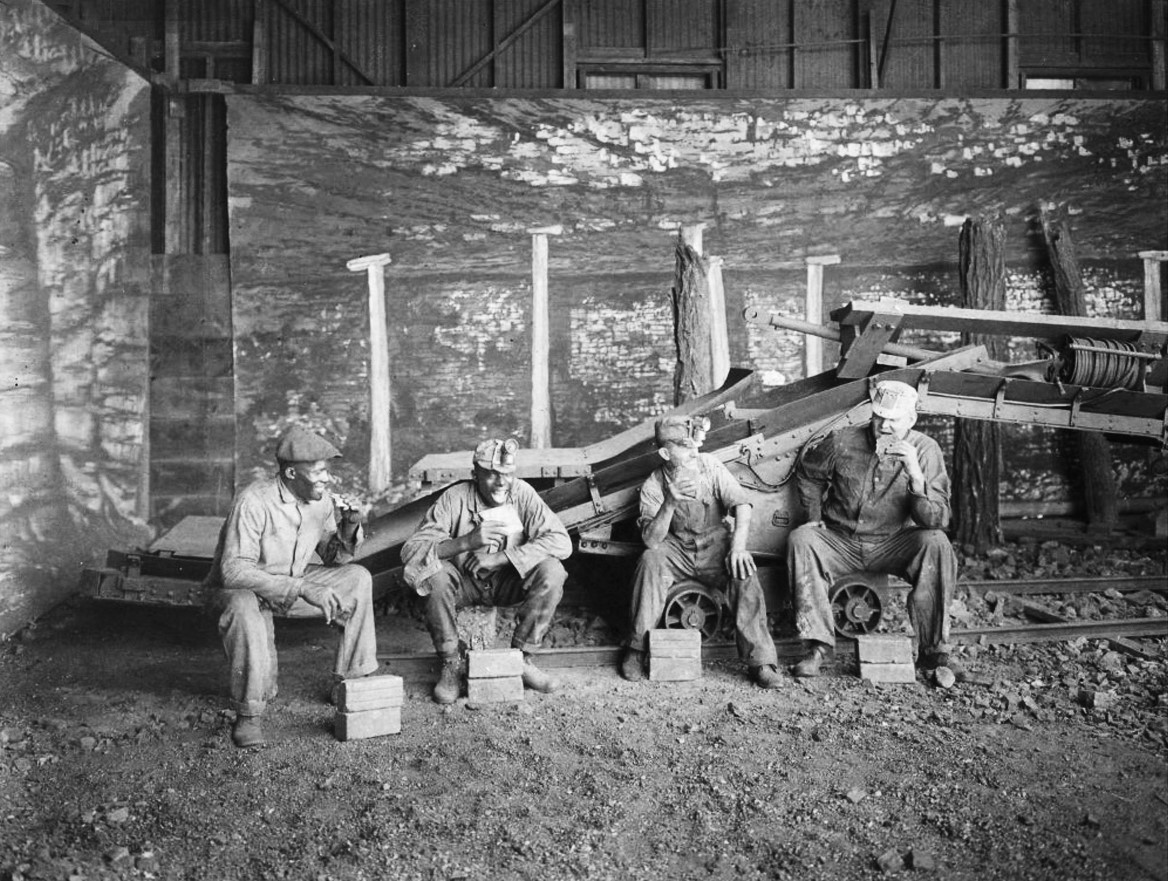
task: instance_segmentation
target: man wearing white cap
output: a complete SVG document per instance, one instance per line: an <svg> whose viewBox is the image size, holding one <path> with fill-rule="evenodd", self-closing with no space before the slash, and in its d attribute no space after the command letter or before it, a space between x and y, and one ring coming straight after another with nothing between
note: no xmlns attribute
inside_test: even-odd
<svg viewBox="0 0 1168 881"><path fill-rule="evenodd" d="M836 430L808 453L797 468L797 487L809 521L792 532L788 541L789 584L793 585L797 629L810 651L792 670L797 677L817 676L823 659L835 645L834 621L827 591L835 578L857 570L897 575L912 585L907 607L918 641L917 665L927 673L951 664L948 655L949 620L947 612L957 577L957 559L945 531L950 519L950 483L938 443L912 428L916 421L917 392L911 385L896 381L877 382L872 395L872 416L869 424Z"/></svg>
<svg viewBox="0 0 1168 881"><path fill-rule="evenodd" d="M539 650L562 596L567 573L561 562L571 554L571 540L563 524L530 484L515 477L517 444L513 439L482 441L473 453L473 479L453 484L437 498L401 551L405 582L426 599L426 620L436 652L442 663L440 678L432 693L436 703L453 704L461 691L456 610L468 606L518 606L512 645L524 654L522 678L526 688L548 693L558 689L558 682L535 665L531 657Z"/></svg>
<svg viewBox="0 0 1168 881"><path fill-rule="evenodd" d="M262 746L267 740L259 719L277 690L277 663L272 612L291 617L320 617L343 628L333 668L334 681L368 675L378 668L372 606L372 577L367 569L349 562L363 538L360 512L330 495L329 461L342 455L330 442L298 426L282 434L275 453L279 473L256 481L238 493L221 531L210 572L204 583L210 589L208 609L215 614L229 666L229 691L237 716L231 737L238 747ZM313 552L317 553L324 565L310 565Z"/></svg>
<svg viewBox="0 0 1168 881"><path fill-rule="evenodd" d="M777 669L777 653L768 626L765 602L753 557L746 546L752 509L750 498L720 460L699 450L710 424L704 417L665 416L655 422L655 440L664 463L649 476L641 488L638 521L646 548L639 559L634 577L632 601L632 627L619 670L624 678L635 681L644 678L645 650L649 631L659 626L671 587L682 579L691 579L715 589L724 590L734 616L738 653L748 666L752 680L765 689L780 688L782 681ZM733 514L734 530L726 528L726 514Z"/></svg>

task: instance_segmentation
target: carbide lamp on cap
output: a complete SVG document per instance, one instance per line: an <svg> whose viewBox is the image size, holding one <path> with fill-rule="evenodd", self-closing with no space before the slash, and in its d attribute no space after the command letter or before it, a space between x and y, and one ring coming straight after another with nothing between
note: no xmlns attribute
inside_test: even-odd
<svg viewBox="0 0 1168 881"><path fill-rule="evenodd" d="M889 380L877 383L872 394L872 411L874 415L888 419L896 419L906 417L915 414L918 397L917 391L911 386L902 382Z"/></svg>
<svg viewBox="0 0 1168 881"><path fill-rule="evenodd" d="M710 420L706 417L700 416L687 417L683 416L666 416L657 420L655 424L655 442L660 446L670 442L675 443L690 441L696 446L700 446L704 441L705 437L711 426Z"/></svg>
<svg viewBox="0 0 1168 881"><path fill-rule="evenodd" d="M481 442L475 449L473 460L474 464L483 469L505 474L513 473L516 469L516 457L519 447L518 443L514 438L500 439L492 439Z"/></svg>

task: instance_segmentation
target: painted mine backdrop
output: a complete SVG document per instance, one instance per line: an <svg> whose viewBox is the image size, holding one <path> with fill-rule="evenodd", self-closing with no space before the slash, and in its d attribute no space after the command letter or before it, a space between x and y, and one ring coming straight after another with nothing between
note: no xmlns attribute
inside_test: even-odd
<svg viewBox="0 0 1168 881"><path fill-rule="evenodd" d="M554 444L568 447L597 440L671 405L672 343L669 301L676 231L681 224L705 223L705 253L723 257L734 363L762 369L776 383L801 376L802 337L744 327L739 317L745 304L801 315L806 255L839 254L841 265L827 267L827 305L881 293L935 303L954 302L959 226L967 216L1003 215L1008 228L1012 306L1043 309L1043 268L1033 223L1041 205L1067 212L1099 313L1131 317L1139 304L1143 270L1135 252L1168 244L1168 141L1163 100L1075 98L1065 95L976 98L675 98L641 93L634 98L233 95L228 97L232 275L236 353L239 483L268 466L271 436L290 420L315 425L345 441L354 486L368 457L368 336L365 277L345 271L350 258L386 251L393 398L391 421L396 475L427 452L467 448L487 433L528 434L531 228L561 225L564 233L549 238L552 327L551 388Z"/></svg>
<svg viewBox="0 0 1168 881"><path fill-rule="evenodd" d="M103 562L106 548L135 543L146 533L139 515L145 465L144 430L148 378L149 230L149 84L70 28L42 4L25 0L9 0L0 14L0 365L4 377L0 398L0 633L10 632L77 589L80 563Z"/></svg>

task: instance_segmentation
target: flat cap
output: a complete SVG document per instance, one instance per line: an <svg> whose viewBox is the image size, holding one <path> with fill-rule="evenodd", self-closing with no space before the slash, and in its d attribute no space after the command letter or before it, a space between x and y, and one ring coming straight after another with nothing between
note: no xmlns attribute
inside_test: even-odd
<svg viewBox="0 0 1168 881"><path fill-rule="evenodd" d="M894 419L915 413L918 399L918 392L911 386L902 382L889 380L877 383L872 396L872 410L875 415L885 418Z"/></svg>
<svg viewBox="0 0 1168 881"><path fill-rule="evenodd" d="M482 469L494 471L505 474L513 473L516 469L516 454L518 450L518 441L509 438L505 440L491 439L481 442L475 449L473 459L474 464Z"/></svg>
<svg viewBox="0 0 1168 881"><path fill-rule="evenodd" d="M287 462L312 462L340 457L342 454L329 442L316 434L298 426L292 426L280 437L276 452L277 460Z"/></svg>

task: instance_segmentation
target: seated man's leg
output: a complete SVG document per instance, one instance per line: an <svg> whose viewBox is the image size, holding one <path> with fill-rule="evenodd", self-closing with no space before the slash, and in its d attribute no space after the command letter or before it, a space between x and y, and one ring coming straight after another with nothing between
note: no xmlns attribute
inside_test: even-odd
<svg viewBox="0 0 1168 881"><path fill-rule="evenodd" d="M956 555L946 534L940 529L906 529L892 536L879 547L878 555L869 562L874 570L898 575L913 586L907 600L909 615L918 641L919 657L923 659L948 652L949 630L948 610L956 584L958 565Z"/></svg>
<svg viewBox="0 0 1168 881"><path fill-rule="evenodd" d="M766 606L762 588L757 573L745 579L729 578L727 582L727 597L735 617L736 639L739 657L753 670L766 666L777 666L777 654L768 623Z"/></svg>
<svg viewBox="0 0 1168 881"><path fill-rule="evenodd" d="M512 647L521 650L524 656L523 679L525 687L550 694L558 689L559 682L536 667L531 657L539 650L550 627L556 610L562 598L567 573L562 563L553 557L541 561L522 579L509 567L507 576L497 583L494 594L496 605L518 605Z"/></svg>
<svg viewBox="0 0 1168 881"><path fill-rule="evenodd" d="M457 700L461 687L458 651L457 608L469 604L465 595L470 588L469 582L449 561L443 562L441 570L424 581L422 589L426 591L426 621L435 650L442 662L440 677L433 691L434 701L443 704L450 704Z"/></svg>
<svg viewBox="0 0 1168 881"><path fill-rule="evenodd" d="M238 746L258 746L265 742L257 721L266 708L266 702L275 696L277 672L273 625L271 611L261 605L255 594L247 590L219 590L211 599L211 609L219 615L218 626L229 668L229 696L237 717L233 738Z"/></svg>
<svg viewBox="0 0 1168 881"><path fill-rule="evenodd" d="M796 676L812 676L817 674L822 659L835 644L835 630L828 592L834 578L863 567L856 542L821 525L805 524L792 531L788 538L788 580L792 590L798 635L809 645L809 655L794 668Z"/></svg>
<svg viewBox="0 0 1168 881"><path fill-rule="evenodd" d="M690 555L675 542L668 538L656 548L645 550L639 558L634 575L631 602L632 629L624 644L626 649L620 665L621 674L625 679L636 680L644 677L644 654L647 649L648 632L657 627L663 614L669 591L677 581L694 575L694 562Z"/></svg>
<svg viewBox="0 0 1168 881"><path fill-rule="evenodd" d="M376 642L372 604L372 578L368 570L356 564L347 564L336 567L310 566L305 576L307 581L334 589L348 615L342 622L343 635L337 651L333 674L337 680L365 676L378 670ZM289 617L321 616L320 610L299 599L288 612Z"/></svg>

